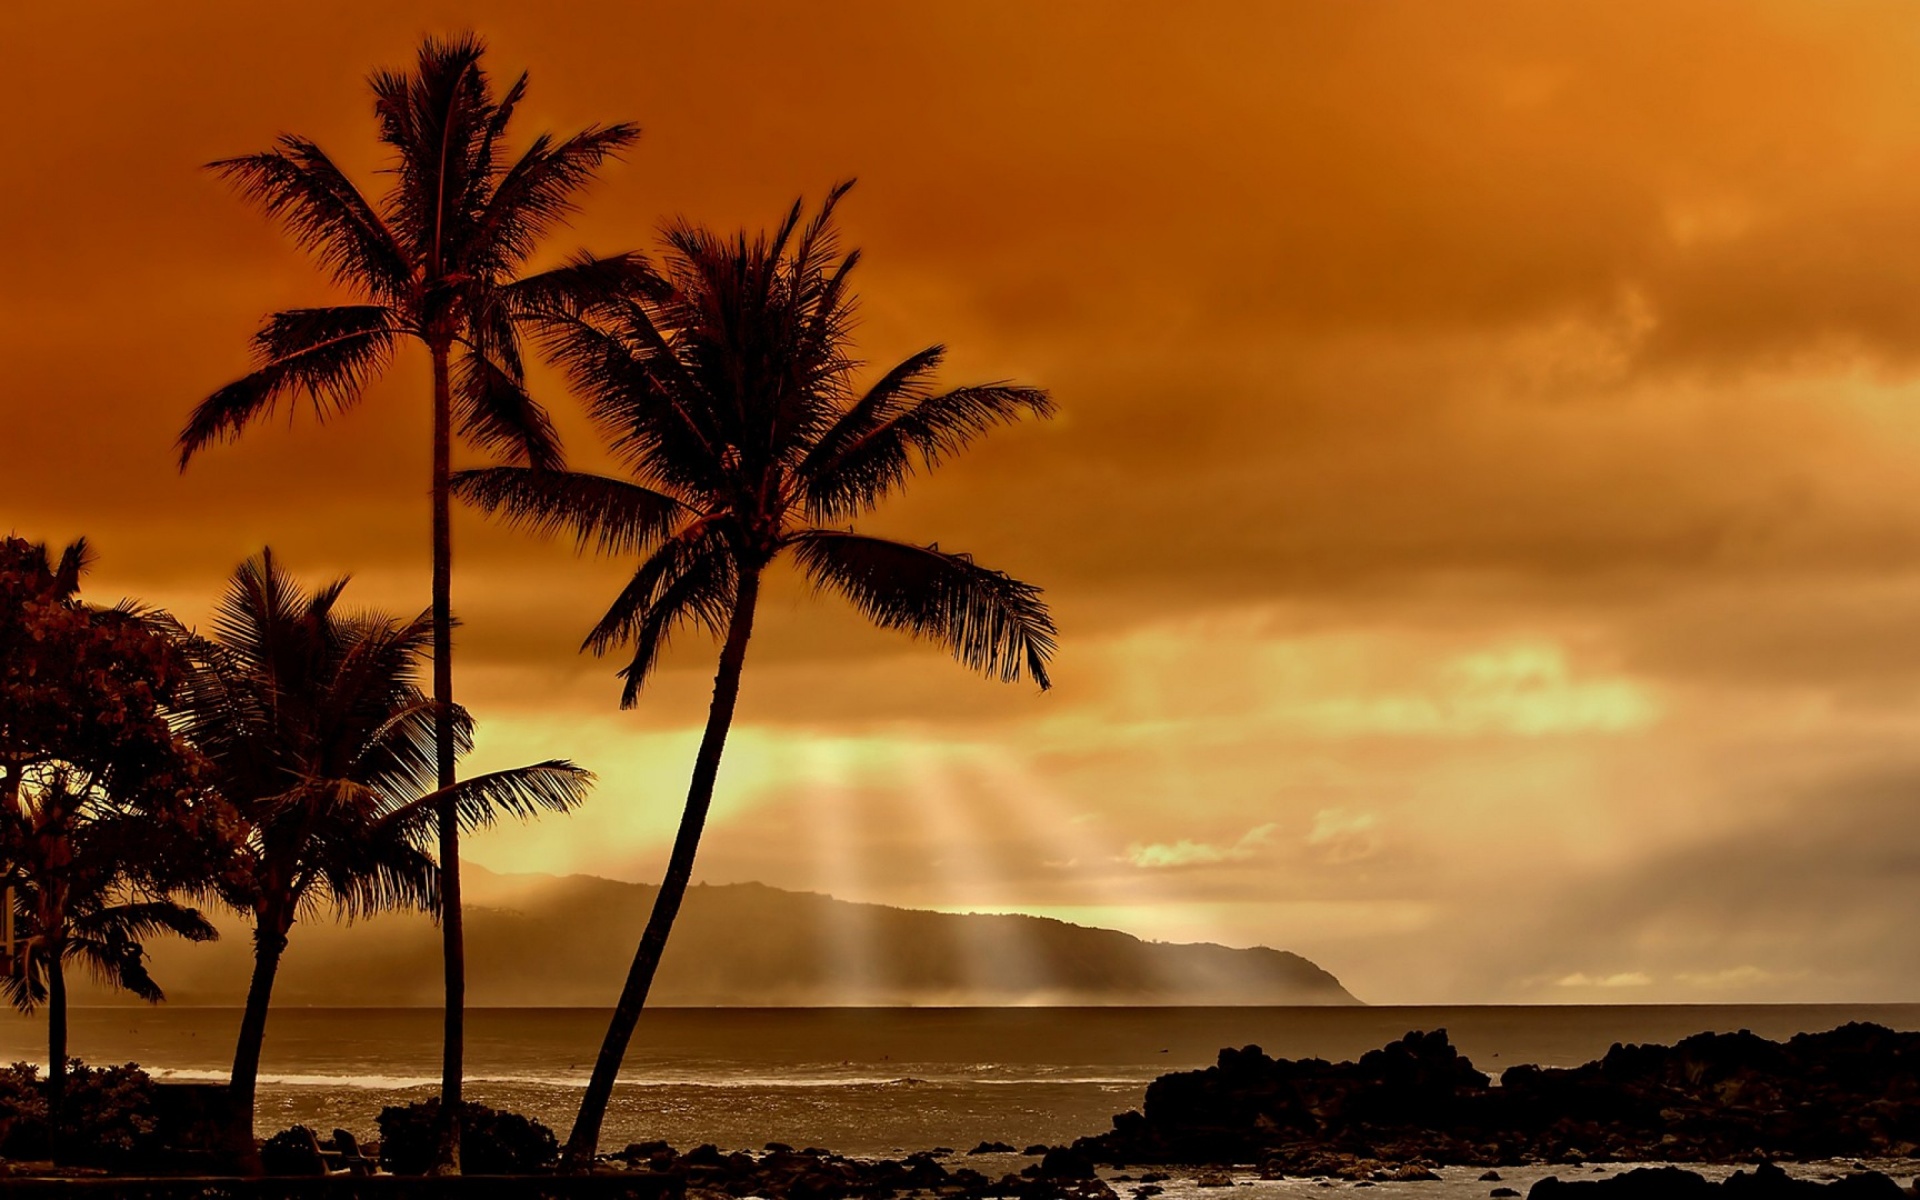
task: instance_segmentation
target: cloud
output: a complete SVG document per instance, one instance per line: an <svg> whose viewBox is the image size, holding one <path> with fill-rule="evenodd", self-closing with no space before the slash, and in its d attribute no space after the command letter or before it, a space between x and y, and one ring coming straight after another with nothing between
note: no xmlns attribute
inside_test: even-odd
<svg viewBox="0 0 1920 1200"><path fill-rule="evenodd" d="M1376 831L1380 821L1375 814L1335 808L1322 810L1315 814L1312 827L1306 839L1307 844L1318 849L1325 861L1335 864L1355 862L1371 857L1378 852L1381 843Z"/></svg>
<svg viewBox="0 0 1920 1200"><path fill-rule="evenodd" d="M1632 988L1644 988L1654 983L1654 977L1644 972L1633 971L1616 973L1599 976L1578 972L1564 976L1554 981L1555 987L1581 989L1592 988L1609 989Z"/></svg>
<svg viewBox="0 0 1920 1200"><path fill-rule="evenodd" d="M1267 823L1250 829L1229 845L1222 846L1185 839L1172 843L1135 844L1128 847L1125 860L1139 867L1151 869L1246 861L1255 857L1268 843L1277 827L1276 823Z"/></svg>

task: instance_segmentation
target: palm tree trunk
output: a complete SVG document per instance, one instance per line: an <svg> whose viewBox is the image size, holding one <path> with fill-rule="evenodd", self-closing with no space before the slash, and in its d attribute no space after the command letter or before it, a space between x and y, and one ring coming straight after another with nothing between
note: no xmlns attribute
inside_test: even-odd
<svg viewBox="0 0 1920 1200"><path fill-rule="evenodd" d="M591 1165L612 1090L688 885L735 706L757 600L759 569L744 566L717 673L708 717L669 864L608 1029L566 1149L565 1166L582 1171Z"/></svg>
<svg viewBox="0 0 1920 1200"><path fill-rule="evenodd" d="M432 550L433 688L438 788L447 789L455 783L455 749L453 733L450 488L451 402L447 344L432 346L434 410L432 497ZM463 1078L465 968L457 803L450 797L442 803L439 815L439 869L445 991L442 1083L436 1174L458 1174Z"/></svg>
<svg viewBox="0 0 1920 1200"><path fill-rule="evenodd" d="M47 1098L52 1157L57 1161L64 1161L65 1137L65 1097L68 1074L68 1031L67 994L63 958L64 944L50 939L44 946L49 959L47 964L49 1063Z"/></svg>
<svg viewBox="0 0 1920 1200"><path fill-rule="evenodd" d="M237 1042L229 1088L237 1106L242 1106L248 1115L250 1137L259 1063L263 1046L272 990L278 966L287 944L286 934L278 919L268 914L257 916L254 937L254 964Z"/></svg>

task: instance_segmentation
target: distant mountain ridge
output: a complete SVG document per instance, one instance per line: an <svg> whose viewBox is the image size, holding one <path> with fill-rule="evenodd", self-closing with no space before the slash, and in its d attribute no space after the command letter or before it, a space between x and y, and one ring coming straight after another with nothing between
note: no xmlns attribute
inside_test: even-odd
<svg viewBox="0 0 1920 1200"><path fill-rule="evenodd" d="M650 999L651 1004L720 1006L1026 1004L1350 1005L1359 1003L1335 977L1301 956L1280 950L1147 942L1124 933L1024 915L952 914L858 903L751 883L697 886L690 889ZM658 888L588 876L502 875L467 866L468 1003L504 1007L607 1006L616 994ZM391 915L346 927L321 920L296 926L275 987L275 1004L318 1006L404 1006L440 1003L439 934L423 915ZM223 921L224 938L208 947L161 940L153 944L153 972L175 1004L240 1004L251 962L247 930ZM113 1002L96 989L85 1002Z"/></svg>

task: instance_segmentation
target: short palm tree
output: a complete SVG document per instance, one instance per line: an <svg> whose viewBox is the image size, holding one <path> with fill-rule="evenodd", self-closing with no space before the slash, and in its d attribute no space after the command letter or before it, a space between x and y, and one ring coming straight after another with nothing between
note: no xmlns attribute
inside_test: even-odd
<svg viewBox="0 0 1920 1200"><path fill-rule="evenodd" d="M673 632L690 624L723 640L709 714L667 873L636 953L568 1145L567 1158L576 1168L591 1160L611 1091L689 880L736 700L764 570L788 552L815 586L840 592L873 621L944 644L969 666L1009 682L1027 673L1044 688L1055 631L1038 589L956 553L861 535L835 525L869 509L922 467L933 467L993 426L1052 411L1044 391L998 383L936 392L930 385L942 348L924 349L857 391L847 333L854 300L846 285L858 252L839 254L831 220L843 184L804 227L799 203L772 235L727 237L681 223L667 230L665 255L640 292L552 315L543 326L550 345L631 480L521 466L462 472L453 485L460 498L536 532L568 531L604 552L643 556L632 578L585 642L596 653L629 645L622 705L631 707Z"/></svg>
<svg viewBox="0 0 1920 1200"><path fill-rule="evenodd" d="M404 339L422 343L431 357L434 425L431 497L434 694L448 720L452 710L451 541L447 484L454 427L468 442L536 466L557 466L559 446L548 416L525 390L518 326L528 312L556 302L579 303L626 287L631 257L586 258L534 275L514 277L603 163L639 136L633 124L596 125L558 142L543 134L509 164L501 141L528 83L524 74L497 97L482 66L483 43L468 35L423 43L412 72L378 71L371 79L380 138L392 152L392 186L377 204L368 201L316 143L288 134L270 151L213 163L213 167L285 227L360 304L282 311L267 318L254 340L255 370L213 393L194 410L179 440L181 466L209 443L231 439L291 398L306 394L323 420L355 404ZM461 1094L465 960L459 886L458 822L443 812L440 848L447 995L442 1111L457 1115ZM443 723L436 732L438 782L443 789L454 781L454 731Z"/></svg>
<svg viewBox="0 0 1920 1200"><path fill-rule="evenodd" d="M167 933L195 941L214 940L218 933L199 911L176 902L150 877L156 826L147 816L91 789L77 773L62 767L22 793L20 806L8 815L0 857L8 860L7 894L14 907L12 926L19 950L0 982L0 993L19 1011L30 1013L44 1004L48 1013L48 1112L59 1152L68 1066L68 967L78 964L101 982L154 1004L165 996L146 968L145 942Z"/></svg>
<svg viewBox="0 0 1920 1200"><path fill-rule="evenodd" d="M240 566L216 611L211 637L187 642L194 665L178 701L183 730L209 762L207 781L231 809L232 858L211 886L221 899L252 920L255 959L230 1080L237 1101L251 1109L274 979L294 921L326 905L349 919L396 908L438 909L439 873L429 847L442 802L453 805L465 827L489 823L499 816L569 810L582 799L591 776L564 760L474 776L443 789L436 786L436 703L421 691L415 673L431 639L431 619L424 614L406 622L375 613L342 614L339 603L345 579L305 593L267 551ZM459 750L470 745L471 724L456 711L453 726Z"/></svg>

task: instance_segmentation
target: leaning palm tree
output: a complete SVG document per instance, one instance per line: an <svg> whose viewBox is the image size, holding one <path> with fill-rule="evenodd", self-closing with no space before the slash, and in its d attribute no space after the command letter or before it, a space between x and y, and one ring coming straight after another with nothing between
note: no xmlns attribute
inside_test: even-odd
<svg viewBox="0 0 1920 1200"><path fill-rule="evenodd" d="M208 782L232 811L234 855L212 890L253 923L254 966L234 1058L230 1089L251 1112L274 980L295 919L324 906L349 919L402 907L434 911L441 901L439 872L429 848L440 809L451 804L464 827L489 824L499 816L570 810L583 798L591 776L561 759L472 777L444 789L436 786L437 706L418 686L415 672L431 640L431 619L424 614L406 622L375 613L342 614L339 602L346 580L336 580L308 594L266 552L239 567L214 615L212 636L187 641L194 666L179 700L182 729L209 761ZM471 722L459 711L452 722L457 750L471 746Z"/></svg>
<svg viewBox="0 0 1920 1200"><path fill-rule="evenodd" d="M838 591L876 623L943 643L969 666L1009 682L1027 673L1044 689L1055 631L1038 589L956 553L872 537L834 526L869 509L923 466L933 467L993 426L1052 411L1041 390L998 383L937 392L930 385L942 348L922 350L859 391L847 336L854 300L846 285L858 252L839 255L831 223L841 184L804 228L798 203L773 235L727 237L681 223L667 230L665 255L640 292L550 315L543 333L631 480L523 466L461 472L453 486L460 498L536 532L568 531L604 552L642 556L634 575L584 643L595 652L630 646L621 706L632 706L673 632L692 624L723 641L709 713L668 868L596 1063L566 1154L575 1168L591 1161L613 1085L688 884L732 718L764 571L789 551L815 586Z"/></svg>
<svg viewBox="0 0 1920 1200"><path fill-rule="evenodd" d="M422 43L413 72L380 71L371 78L380 138L392 152L392 186L377 204L369 201L314 141L286 134L271 151L215 162L213 168L280 222L360 304L282 311L267 318L254 340L255 370L215 392L194 410L179 440L181 466L209 443L236 438L245 427L304 393L323 420L355 404L406 338L423 344L431 359L433 395L432 537L433 693L443 718L436 730L438 785L444 789L454 782L450 523L447 486L454 429L472 444L545 468L559 464L557 437L546 414L525 390L518 325L530 311L561 301L579 303L623 288L634 264L630 256L584 257L546 272L514 278L547 233L573 210L574 198L606 160L639 136L634 124L594 125L560 142L542 134L509 166L502 138L527 85L525 74L497 97L481 64L483 43L467 35ZM441 813L440 843L446 988L443 1112L458 1113L462 1078L464 964L457 825L450 808Z"/></svg>

